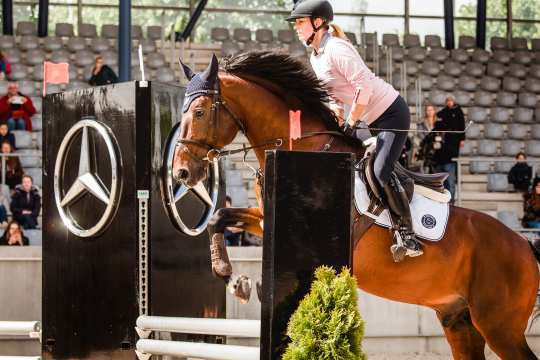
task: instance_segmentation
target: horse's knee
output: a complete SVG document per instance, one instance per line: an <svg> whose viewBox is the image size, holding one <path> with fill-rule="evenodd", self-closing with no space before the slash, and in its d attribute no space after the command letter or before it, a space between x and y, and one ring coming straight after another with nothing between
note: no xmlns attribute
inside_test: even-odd
<svg viewBox="0 0 540 360"><path fill-rule="evenodd" d="M222 208L217 210L211 218L208 224L210 230L214 233L218 232L222 232L224 231L226 226L225 223L228 212L226 208Z"/></svg>

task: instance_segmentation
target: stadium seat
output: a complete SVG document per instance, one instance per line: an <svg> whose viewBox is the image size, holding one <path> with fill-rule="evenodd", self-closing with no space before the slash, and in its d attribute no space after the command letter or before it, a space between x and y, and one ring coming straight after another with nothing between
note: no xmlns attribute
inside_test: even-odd
<svg viewBox="0 0 540 360"><path fill-rule="evenodd" d="M497 211L497 219L507 226L508 227L512 229L516 229L521 228L521 225L519 221L518 216L515 211L507 210Z"/></svg>
<svg viewBox="0 0 540 360"><path fill-rule="evenodd" d="M432 48L428 53L427 57L432 60L440 63L444 62L448 59L449 55L449 51L443 48Z"/></svg>
<svg viewBox="0 0 540 360"><path fill-rule="evenodd" d="M87 24L83 23L82 25L81 23L78 29L78 36L84 38L93 38L97 37L97 34L96 25L92 24Z"/></svg>
<svg viewBox="0 0 540 360"><path fill-rule="evenodd" d="M16 65L18 66L13 66L11 72L8 79L17 81L22 80L26 78L28 73L29 73L29 70L25 65L21 64Z"/></svg>
<svg viewBox="0 0 540 360"><path fill-rule="evenodd" d="M536 65L532 65L529 69L529 76L538 79L540 79L540 64L534 64Z"/></svg>
<svg viewBox="0 0 540 360"><path fill-rule="evenodd" d="M42 50L38 49L34 49L26 52L25 58L25 62L27 65L34 66L40 64L44 64L42 63L46 60L45 54Z"/></svg>
<svg viewBox="0 0 540 360"><path fill-rule="evenodd" d="M447 96L447 92L436 90L432 90L434 91L431 91L429 96L429 100L433 105L437 106L441 106L445 105Z"/></svg>
<svg viewBox="0 0 540 360"><path fill-rule="evenodd" d="M233 32L233 39L236 41L240 42L244 42L251 41L252 40L251 31L251 30L244 28L235 28Z"/></svg>
<svg viewBox="0 0 540 360"><path fill-rule="evenodd" d="M465 49L459 48L457 49L452 49L450 53L451 53L451 59L455 61L460 63L464 63L468 62L470 58L470 54Z"/></svg>
<svg viewBox="0 0 540 360"><path fill-rule="evenodd" d="M532 63L534 57L533 56L528 50L521 50L523 51L518 51L514 53L514 62L518 64L524 65L528 65Z"/></svg>
<svg viewBox="0 0 540 360"><path fill-rule="evenodd" d="M536 123L538 124L533 124L531 128L531 138L533 139L540 140L540 124Z"/></svg>
<svg viewBox="0 0 540 360"><path fill-rule="evenodd" d="M91 52L87 50L80 50L82 51L78 51L75 55L75 64L79 67L84 67L95 64L95 55Z"/></svg>
<svg viewBox="0 0 540 360"><path fill-rule="evenodd" d="M427 60L429 61L425 61L422 65L421 71L422 73L430 76L433 77L437 76L440 72L440 67L439 62Z"/></svg>
<svg viewBox="0 0 540 360"><path fill-rule="evenodd" d="M140 25L132 25L131 28L131 38L136 40L140 40L144 38L144 36L142 28Z"/></svg>
<svg viewBox="0 0 540 360"><path fill-rule="evenodd" d="M391 34L385 33L387 34L383 34L382 39L382 43L384 46L391 47L400 47L400 43L399 38L397 34Z"/></svg>
<svg viewBox="0 0 540 360"><path fill-rule="evenodd" d="M540 38L534 38L536 39L531 39L531 47L532 51L539 52L540 52Z"/></svg>
<svg viewBox="0 0 540 360"><path fill-rule="evenodd" d="M413 61L418 62L422 62L425 60L426 56L426 49L421 47L413 47L408 50L407 54L407 58Z"/></svg>
<svg viewBox="0 0 540 360"><path fill-rule="evenodd" d="M459 63L455 61L449 60L444 63L443 68L445 73L451 76L457 77L458 76L462 73L462 65Z"/></svg>
<svg viewBox="0 0 540 360"><path fill-rule="evenodd" d="M101 53L102 58L103 56L104 63L111 67L118 65L118 55L117 51L112 50L108 50Z"/></svg>
<svg viewBox="0 0 540 360"><path fill-rule="evenodd" d="M483 49L475 49L472 54L472 61L475 62L484 64L488 62L490 60L491 54L487 51Z"/></svg>
<svg viewBox="0 0 540 360"><path fill-rule="evenodd" d="M514 109L513 116L513 121L519 123L532 123L533 121L533 109L519 107Z"/></svg>
<svg viewBox="0 0 540 360"><path fill-rule="evenodd" d="M492 37L490 42L491 46L491 48L493 51L500 50L506 50L508 47L508 40L506 39L507 38L494 36L495 37Z"/></svg>
<svg viewBox="0 0 540 360"><path fill-rule="evenodd" d="M493 103L493 96L491 93L483 91L476 91L474 99L476 107L477 106L488 107L492 105Z"/></svg>
<svg viewBox="0 0 540 360"><path fill-rule="evenodd" d="M472 107L468 109L467 118L475 123L481 123L485 122L488 118L488 113L486 108L478 107Z"/></svg>
<svg viewBox="0 0 540 360"><path fill-rule="evenodd" d="M508 68L508 73L509 75L517 78L524 79L527 75L527 70L528 70L526 66L519 64L511 64Z"/></svg>
<svg viewBox="0 0 540 360"><path fill-rule="evenodd" d="M17 23L16 30L16 34L20 36L31 35L36 35L37 33L37 24L33 22L29 21L20 21Z"/></svg>
<svg viewBox="0 0 540 360"><path fill-rule="evenodd" d="M521 81L517 78L509 76L505 76L503 80L503 87L502 87L504 91L512 92L516 93L520 91L521 89Z"/></svg>
<svg viewBox="0 0 540 360"><path fill-rule="evenodd" d="M92 38L90 41L90 47L94 53L100 53L106 51L110 48L110 43L107 39L101 38Z"/></svg>
<svg viewBox="0 0 540 360"><path fill-rule="evenodd" d="M478 78L484 76L485 72L485 66L479 63L472 62L468 63L467 63L464 70L469 75Z"/></svg>
<svg viewBox="0 0 540 360"><path fill-rule="evenodd" d="M103 24L101 28L101 36L102 38L113 39L117 39L119 30L118 25L110 24Z"/></svg>
<svg viewBox="0 0 540 360"><path fill-rule="evenodd" d="M484 137L487 139L493 139L498 140L503 139L504 135L504 128L502 124L494 123L489 123L484 125Z"/></svg>
<svg viewBox="0 0 540 360"><path fill-rule="evenodd" d="M500 91L501 87L501 83L500 79L494 77L488 76L484 76L480 81L480 88L483 90L490 92L496 92Z"/></svg>
<svg viewBox="0 0 540 360"><path fill-rule="evenodd" d="M485 174L489 173L491 169L491 165L490 162L486 161L471 161L470 163L469 170L471 174Z"/></svg>
<svg viewBox="0 0 540 360"><path fill-rule="evenodd" d="M34 95L36 91L33 81L25 80L23 80L18 82L19 88L19 92L27 96L34 96Z"/></svg>
<svg viewBox="0 0 540 360"><path fill-rule="evenodd" d="M507 130L508 136L510 139L523 140L527 138L530 127L527 125L515 123L513 123L508 125Z"/></svg>
<svg viewBox="0 0 540 360"><path fill-rule="evenodd" d="M426 48L442 48L442 44L441 39L439 35L425 35L424 42Z"/></svg>
<svg viewBox="0 0 540 360"><path fill-rule="evenodd" d="M517 99L517 95L515 94L502 91L497 94L497 103L499 106L506 107L511 107L515 106Z"/></svg>
<svg viewBox="0 0 540 360"><path fill-rule="evenodd" d="M494 61L501 64L505 64L505 65L510 63L512 59L512 55L509 51L501 50L497 50L493 52L492 59Z"/></svg>
<svg viewBox="0 0 540 360"><path fill-rule="evenodd" d="M29 242L29 246L42 246L42 230L36 229L26 229L28 230L24 230L24 235L28 238Z"/></svg>
<svg viewBox="0 0 540 360"><path fill-rule="evenodd" d="M0 94L5 94L7 91L8 81L2 80L0 80Z"/></svg>
<svg viewBox="0 0 540 360"><path fill-rule="evenodd" d="M61 49L63 49L63 43L61 38L59 37L45 37L43 40L43 48L48 52L52 52L57 51Z"/></svg>
<svg viewBox="0 0 540 360"><path fill-rule="evenodd" d="M17 149L29 149L33 148L32 136L30 132L29 131L21 130L12 130L11 132L13 133L16 139L16 143Z"/></svg>
<svg viewBox="0 0 540 360"><path fill-rule="evenodd" d="M511 41L511 48L514 50L528 50L528 46L527 39L525 38L512 38Z"/></svg>
<svg viewBox="0 0 540 360"><path fill-rule="evenodd" d="M531 108L535 108L537 106L538 102L538 98L536 94L528 93L520 93L518 97L518 102L520 106Z"/></svg>
<svg viewBox="0 0 540 360"><path fill-rule="evenodd" d="M511 169L514 164L512 162L502 161L495 161L494 166L494 170L496 173L500 173L507 174ZM516 154L512 155L515 156L515 155Z"/></svg>
<svg viewBox="0 0 540 360"><path fill-rule="evenodd" d="M471 105L472 105L472 98L471 94L465 91L458 90L453 93L455 97L456 101L456 103L460 105L460 106L467 107Z"/></svg>
<svg viewBox="0 0 540 360"><path fill-rule="evenodd" d="M297 40L296 39L294 32L290 30L286 30L282 29L280 30L278 30L277 37L278 41L283 44L289 44Z"/></svg>
<svg viewBox="0 0 540 360"><path fill-rule="evenodd" d="M497 142L496 142L492 140L482 139L484 140L479 140L478 145L478 154L484 156L493 156L497 155Z"/></svg>
<svg viewBox="0 0 540 360"><path fill-rule="evenodd" d="M452 77L442 74L444 75L439 75L439 76L436 81L437 87L439 89L447 91L453 91L455 86L455 79Z"/></svg>
<svg viewBox="0 0 540 360"><path fill-rule="evenodd" d="M67 49L72 52L76 52L80 51L85 50L86 46L86 41L82 38L73 37L75 38L69 38L66 44Z"/></svg>
<svg viewBox="0 0 540 360"><path fill-rule="evenodd" d="M33 184L39 188L42 188L42 169L40 168L30 168L25 170L25 172L32 177L33 181Z"/></svg>
<svg viewBox="0 0 540 360"><path fill-rule="evenodd" d="M31 99L34 106L38 114L42 112L42 97L40 96L32 96Z"/></svg>
<svg viewBox="0 0 540 360"><path fill-rule="evenodd" d="M257 29L255 35L255 40L260 43L264 44L268 44L274 41L274 36L272 30L268 29Z"/></svg>
<svg viewBox="0 0 540 360"><path fill-rule="evenodd" d="M459 89L471 92L476 90L477 86L476 80L472 77L464 75L459 78L457 82Z"/></svg>
<svg viewBox="0 0 540 360"><path fill-rule="evenodd" d="M505 156L514 157L523 147L523 142L519 140L510 139L506 139L506 140L501 141L501 155Z"/></svg>
<svg viewBox="0 0 540 360"><path fill-rule="evenodd" d="M57 23L55 26L55 35L58 37L74 37L74 32L73 25L68 23Z"/></svg>
<svg viewBox="0 0 540 360"><path fill-rule="evenodd" d="M529 156L539 157L540 155L540 140L528 140L526 146L526 152L528 155Z"/></svg>
<svg viewBox="0 0 540 360"><path fill-rule="evenodd" d="M508 180L506 174L488 174L487 177L487 190L490 192L507 192L509 188Z"/></svg>
<svg viewBox="0 0 540 360"><path fill-rule="evenodd" d="M245 43L244 42L243 51L249 52L250 51L261 50L262 48L262 47L261 43L254 41L249 41Z"/></svg>
<svg viewBox="0 0 540 360"><path fill-rule="evenodd" d="M468 140L465 140L462 147L460 147L460 156L474 156L475 154L476 141L467 139Z"/></svg>
<svg viewBox="0 0 540 360"><path fill-rule="evenodd" d="M478 124L472 123L467 129L466 134L466 138L469 139L477 139L481 138L481 126Z"/></svg>
<svg viewBox="0 0 540 360"><path fill-rule="evenodd" d="M233 56L239 53L240 49L239 45L235 42L228 40L224 40L221 46L221 55L222 57Z"/></svg>
<svg viewBox="0 0 540 360"><path fill-rule="evenodd" d="M142 45L142 50L144 54L148 54L156 51L156 48L155 41L150 39L142 39L140 42L141 47Z"/></svg>
<svg viewBox="0 0 540 360"><path fill-rule="evenodd" d="M459 47L460 49L464 49L467 50L476 48L476 41L474 37L470 36L463 35L461 36L460 36L458 41Z"/></svg>
<svg viewBox="0 0 540 360"><path fill-rule="evenodd" d="M25 51L31 50L39 48L39 39L37 36L33 35L24 35L23 37L22 35L19 41L19 49Z"/></svg>
<svg viewBox="0 0 540 360"><path fill-rule="evenodd" d="M1 48L4 52L5 51L9 49L14 49L16 45L15 42L15 37L10 35L0 35L0 50Z"/></svg>
<svg viewBox="0 0 540 360"><path fill-rule="evenodd" d="M503 65L498 63L490 62L489 61L487 68L487 75L495 77L500 78L504 76L506 72L506 67Z"/></svg>
<svg viewBox="0 0 540 360"><path fill-rule="evenodd" d="M147 26L147 39L156 41L157 40L161 40L162 32L162 27L160 26ZM228 31L227 34L228 36Z"/></svg>
<svg viewBox="0 0 540 360"><path fill-rule="evenodd" d="M54 52L50 55L50 60L53 62L58 63L65 62L70 63L71 54L66 50L62 49Z"/></svg>
<svg viewBox="0 0 540 360"><path fill-rule="evenodd" d="M493 107L490 111L490 120L494 122L501 123L505 123L509 122L510 118L510 110L506 108L497 107Z"/></svg>
<svg viewBox="0 0 540 360"><path fill-rule="evenodd" d="M524 89L529 92L533 93L540 94L540 82L538 79L532 78L527 78L525 81L524 85Z"/></svg>
<svg viewBox="0 0 540 360"><path fill-rule="evenodd" d="M405 48L410 48L421 47L420 37L416 34L405 34L403 40L403 44Z"/></svg>
<svg viewBox="0 0 540 360"><path fill-rule="evenodd" d="M28 156L20 156L19 158L22 166L25 170L28 168L41 168L42 164L41 157L41 153L39 150L33 149L18 149L17 151L22 154L26 155ZM35 155L33 156L30 155Z"/></svg>

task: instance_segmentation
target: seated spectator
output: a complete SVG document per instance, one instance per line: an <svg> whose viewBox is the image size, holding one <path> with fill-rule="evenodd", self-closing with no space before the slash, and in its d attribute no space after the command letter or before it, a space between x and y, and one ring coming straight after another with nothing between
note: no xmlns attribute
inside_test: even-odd
<svg viewBox="0 0 540 360"><path fill-rule="evenodd" d="M0 98L0 122L7 122L9 129L14 131L14 129L32 131L32 126L31 117L37 112L30 98L22 94L18 90L18 84L15 82L9 82L8 87L7 94Z"/></svg>
<svg viewBox="0 0 540 360"><path fill-rule="evenodd" d="M7 214L7 210L10 206L9 201L7 196L1 192L0 193L0 228L6 228L8 219Z"/></svg>
<svg viewBox="0 0 540 360"><path fill-rule="evenodd" d="M14 220L8 224L6 229L3 235L0 239L0 245L15 246L29 246L29 240L25 235L24 237L23 231L20 227L19 223Z"/></svg>
<svg viewBox="0 0 540 360"><path fill-rule="evenodd" d="M515 190L523 192L527 192L531 183L532 173L532 167L527 164L526 160L526 156L524 152L519 152L516 156L516 164L513 166L508 174L508 182L514 185Z"/></svg>
<svg viewBox="0 0 540 360"><path fill-rule="evenodd" d="M37 189L33 185L32 177L28 175L23 175L22 184L16 187L14 194L12 195L11 210L13 215L13 219L18 221L24 229L32 229L36 228L38 224L37 219L40 212L41 204L41 199Z"/></svg>
<svg viewBox="0 0 540 360"><path fill-rule="evenodd" d="M4 52L0 51L0 80L4 80L11 72L11 65L8 60Z"/></svg>
<svg viewBox="0 0 540 360"><path fill-rule="evenodd" d="M14 134L10 132L7 123L3 122L5 123L0 123L0 145L4 142L9 142L11 145L14 151L16 150L16 143Z"/></svg>
<svg viewBox="0 0 540 360"><path fill-rule="evenodd" d="M21 184L22 178L24 173L18 156L5 156L5 160L6 172L5 180L10 189L14 189L17 185ZM10 143L6 141L1 144L1 154L13 154L13 149ZM2 173L3 169L0 167L0 176Z"/></svg>
<svg viewBox="0 0 540 360"><path fill-rule="evenodd" d="M93 86L98 86L105 85L118 82L118 78L114 71L110 67L104 63L103 57L97 56L95 60L95 64L92 70L92 75L89 80L89 84Z"/></svg>
<svg viewBox="0 0 540 360"><path fill-rule="evenodd" d="M522 219L522 225L527 228L540 228L540 178L536 177L533 182L533 185L531 189L528 193L524 194L524 215Z"/></svg>

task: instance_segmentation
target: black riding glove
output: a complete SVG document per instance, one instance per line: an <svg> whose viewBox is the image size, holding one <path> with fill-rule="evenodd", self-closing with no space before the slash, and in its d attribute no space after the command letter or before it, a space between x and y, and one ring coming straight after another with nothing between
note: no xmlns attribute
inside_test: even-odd
<svg viewBox="0 0 540 360"><path fill-rule="evenodd" d="M350 137L355 137L354 135L356 128L355 126L350 126L350 125L347 121L342 128L343 133L346 135Z"/></svg>

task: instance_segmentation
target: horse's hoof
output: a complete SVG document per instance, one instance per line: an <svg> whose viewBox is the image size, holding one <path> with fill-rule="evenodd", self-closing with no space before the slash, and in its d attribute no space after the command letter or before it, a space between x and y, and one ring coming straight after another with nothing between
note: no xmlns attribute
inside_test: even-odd
<svg viewBox="0 0 540 360"><path fill-rule="evenodd" d="M403 246L399 246L395 244L393 245L392 245L390 249L394 260L394 262L400 262L405 258L407 251L407 249Z"/></svg>
<svg viewBox="0 0 540 360"><path fill-rule="evenodd" d="M256 290L259 301L260 302L262 302L262 285L260 281L257 281L256 284Z"/></svg>
<svg viewBox="0 0 540 360"><path fill-rule="evenodd" d="M241 275L236 278L231 280L228 285L229 292L239 299L242 304L248 303L250 298L252 286L252 282L250 278L244 275Z"/></svg>
<svg viewBox="0 0 540 360"><path fill-rule="evenodd" d="M210 245L211 257L212 271L215 276L221 278L226 278L232 276L232 266L230 262L225 244L224 235L223 233L216 233L212 236Z"/></svg>

